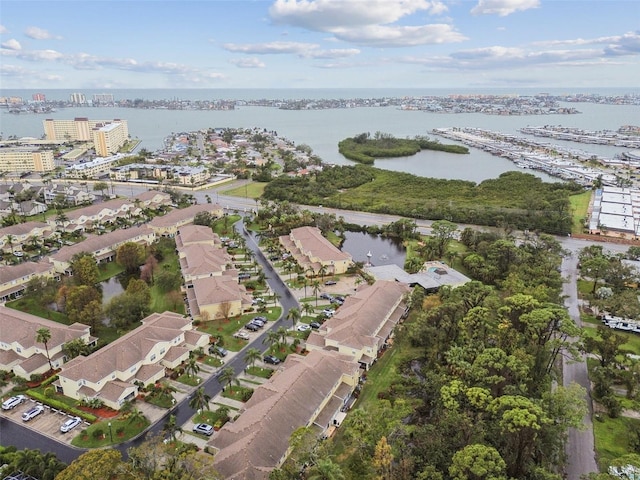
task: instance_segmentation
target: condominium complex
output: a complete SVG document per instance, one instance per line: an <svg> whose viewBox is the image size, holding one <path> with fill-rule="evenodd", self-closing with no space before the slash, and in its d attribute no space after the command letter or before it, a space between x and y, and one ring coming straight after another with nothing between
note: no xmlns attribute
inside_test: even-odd
<svg viewBox="0 0 640 480"><path fill-rule="evenodd" d="M126 120L115 119L111 121L101 120L92 120L82 117L78 117L72 120L61 120L47 119L43 121L44 130L47 140L93 142L96 153L100 156L107 156L117 152L128 139L129 134Z"/></svg>
<svg viewBox="0 0 640 480"><path fill-rule="evenodd" d="M38 150L27 147L18 147L14 148L0 148L0 171L7 172L35 172L42 173L51 171L55 169L54 157L52 150Z"/></svg>
<svg viewBox="0 0 640 480"><path fill-rule="evenodd" d="M87 103L86 96L82 93L71 93L69 97L69 101L74 104L85 104Z"/></svg>

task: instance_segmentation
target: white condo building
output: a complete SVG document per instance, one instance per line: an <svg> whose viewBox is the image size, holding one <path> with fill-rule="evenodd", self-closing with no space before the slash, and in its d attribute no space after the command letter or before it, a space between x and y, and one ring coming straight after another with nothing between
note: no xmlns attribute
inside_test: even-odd
<svg viewBox="0 0 640 480"><path fill-rule="evenodd" d="M43 121L44 132L47 140L68 141L76 141L93 142L97 155L105 157L118 152L128 139L129 135L128 129L128 125L126 120L115 119L111 121L103 120L90 120L85 117L78 117L71 120L61 120L47 119Z"/></svg>
<svg viewBox="0 0 640 480"><path fill-rule="evenodd" d="M43 173L55 170L54 156L52 150L42 150L26 147L16 147L14 148L4 148L0 149L0 171L9 172L34 172Z"/></svg>

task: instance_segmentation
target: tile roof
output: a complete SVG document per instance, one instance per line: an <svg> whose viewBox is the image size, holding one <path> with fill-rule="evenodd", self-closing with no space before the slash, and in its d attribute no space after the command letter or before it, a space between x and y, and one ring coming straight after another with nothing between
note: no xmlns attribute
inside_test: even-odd
<svg viewBox="0 0 640 480"><path fill-rule="evenodd" d="M182 247L180 251L180 264L183 276L195 276L208 275L215 272L217 273L226 270L226 266L233 263L232 258L224 248L205 244L198 243Z"/></svg>
<svg viewBox="0 0 640 480"><path fill-rule="evenodd" d="M308 256L309 251L323 262L334 260L351 260L351 256L347 253L340 250L336 247L324 237L319 229L315 227L306 226L293 229L290 234L290 238L295 239L301 246L302 253Z"/></svg>
<svg viewBox="0 0 640 480"><path fill-rule="evenodd" d="M177 248L180 249L184 246L199 243L205 243L220 245L222 245L218 235L212 231L211 227L200 225L186 225L181 227L175 239Z"/></svg>
<svg viewBox="0 0 640 480"><path fill-rule="evenodd" d="M298 428L312 424L319 414L318 409L342 382L343 376L357 376L359 372L358 365L349 358L338 354L324 351L312 351L307 356L289 355L280 370L266 383L256 388L255 392L236 421L228 423L212 437L208 444L219 449L214 458L214 463L218 472L228 479L267 479L270 471L277 467L288 449L290 435Z"/></svg>
<svg viewBox="0 0 640 480"><path fill-rule="evenodd" d="M200 306L219 304L225 302L231 302L240 300L244 304L251 305L253 300L246 290L245 286L239 283L235 277L229 276L215 276L195 279L192 281L195 297Z"/></svg>
<svg viewBox="0 0 640 480"><path fill-rule="evenodd" d="M7 235L12 235L16 236L20 235L24 235L29 233L36 229L41 229L52 230L48 223L44 222L30 221L0 228L0 237Z"/></svg>
<svg viewBox="0 0 640 480"><path fill-rule="evenodd" d="M223 210L221 206L214 204L198 204L182 209L175 209L162 216L154 217L149 224L152 227L168 227L173 226L185 221L192 221L196 214L202 212L208 212L212 214L217 214Z"/></svg>
<svg viewBox="0 0 640 480"><path fill-rule="evenodd" d="M19 264L10 266L3 266L0 269L0 287L5 283L6 283L21 279L32 274L41 275L49 272L53 272L53 266L46 262L23 262Z"/></svg>

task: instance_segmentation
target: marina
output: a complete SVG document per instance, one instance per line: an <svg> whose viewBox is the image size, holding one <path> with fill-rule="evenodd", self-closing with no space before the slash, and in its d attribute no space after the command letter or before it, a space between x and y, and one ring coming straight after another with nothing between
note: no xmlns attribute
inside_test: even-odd
<svg viewBox="0 0 640 480"><path fill-rule="evenodd" d="M522 133L532 135L538 137L543 137L589 144L610 145L627 148L640 149L640 132L637 131L638 127L630 126L626 126L622 127L616 131L612 130L603 130L597 131L581 129L580 128L544 125L546 126L524 127L519 130ZM635 134L631 133L635 131Z"/></svg>

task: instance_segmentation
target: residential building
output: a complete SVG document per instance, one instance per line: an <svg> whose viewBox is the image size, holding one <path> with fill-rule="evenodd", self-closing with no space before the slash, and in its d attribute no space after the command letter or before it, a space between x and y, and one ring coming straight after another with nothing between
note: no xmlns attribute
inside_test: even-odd
<svg viewBox="0 0 640 480"><path fill-rule="evenodd" d="M50 236L54 229L48 223L33 221L22 223L0 228L0 248L6 252L22 251L25 244L40 241Z"/></svg>
<svg viewBox="0 0 640 480"><path fill-rule="evenodd" d="M325 238L323 237L321 232L318 228L305 226L297 228L292 230L289 235L281 236L279 239L281 244L291 255L305 271L313 271L315 276L324 271L324 275L335 275L345 273L352 262L351 256L347 253L341 251Z"/></svg>
<svg viewBox="0 0 640 480"><path fill-rule="evenodd" d="M47 140L77 141L86 142L93 142L96 153L100 156L108 156L116 152L127 141L129 136L127 120L115 119L113 121L99 120L90 120L85 117L77 117L72 120L61 120L47 119L43 121L44 131Z"/></svg>
<svg viewBox="0 0 640 480"><path fill-rule="evenodd" d="M84 105L88 103L87 102L85 94L81 93L71 93L69 97L69 101L74 104Z"/></svg>
<svg viewBox="0 0 640 480"><path fill-rule="evenodd" d="M219 276L228 271L233 269L233 262L232 258L223 246L213 246L200 243L184 246L178 249L178 255L182 273L185 283L189 283L198 278L202 278L214 276Z"/></svg>
<svg viewBox="0 0 640 480"><path fill-rule="evenodd" d="M44 188L43 193L45 204L49 205L58 202L65 203L69 205L76 206L88 203L92 203L95 199L95 195L87 189L80 188L79 186L59 183ZM47 221L51 221L51 218Z"/></svg>
<svg viewBox="0 0 640 480"><path fill-rule="evenodd" d="M72 340L81 339L89 345L94 345L97 339L90 336L90 327L79 323L68 326L0 305L0 317L1 321L0 336L0 370L12 371L18 376L29 379L32 374L41 374L47 372L50 368L46 353L47 349L53 368L60 368L66 359L63 349L64 344ZM37 342L37 331L42 328L46 328L51 335L46 348L42 342Z"/></svg>
<svg viewBox="0 0 640 480"><path fill-rule="evenodd" d="M419 285L427 292L434 293L444 286L448 286L454 288L471 281L471 279L444 263L439 261L429 261L424 263L419 272L411 274L396 265L366 266L366 272L373 276L377 280L387 280L399 282L411 286Z"/></svg>
<svg viewBox="0 0 640 480"><path fill-rule="evenodd" d="M253 300L252 296L248 294L244 285L238 282L238 274L236 270L226 270L220 275L193 278L186 286L187 300L191 316L195 319L209 320L220 318L230 318L241 314L245 311L251 309Z"/></svg>
<svg viewBox="0 0 640 480"><path fill-rule="evenodd" d="M290 452L290 436L296 429L309 426L319 437L327 434L327 430L339 425L350 398L359 381L360 373L358 365L349 358L335 352L314 351L305 356L290 354L277 373L267 382L257 387L235 421L226 423L209 441L208 445L215 450L214 464L217 471L227 480L267 480L271 471L281 466Z"/></svg>
<svg viewBox="0 0 640 480"><path fill-rule="evenodd" d="M37 262L32 262L28 261L13 265L3 266L0 270L0 304L20 297L25 293L30 281L38 277L59 279L61 277L55 271L53 265L45 261ZM1 322L0 328L5 328Z"/></svg>
<svg viewBox="0 0 640 480"><path fill-rule="evenodd" d="M52 171L55 169L54 155L52 150L46 150L34 147L6 147L0 149L0 171L11 172L31 172L44 173Z"/></svg>
<svg viewBox="0 0 640 480"><path fill-rule="evenodd" d="M99 157L87 162L70 165L65 168L64 176L69 178L86 179L95 179L109 172L113 165L113 164L126 157L125 155L119 154L103 157Z"/></svg>
<svg viewBox="0 0 640 480"><path fill-rule="evenodd" d="M165 181L176 184L189 186L203 184L210 176L209 171L204 167L196 167L180 165L171 165L143 164L138 163L134 164L129 164L117 167L111 168L110 172L110 176L113 180L124 181L143 179L149 179L153 181Z"/></svg>
<svg viewBox="0 0 640 480"><path fill-rule="evenodd" d="M174 237L182 226L192 223L197 214L203 212L207 212L216 218L222 217L223 213L223 209L220 205L214 204L202 204L200 205L195 205L182 209L175 209L162 216L155 217L148 224L150 228L154 230L157 236L163 236Z"/></svg>
<svg viewBox="0 0 640 480"><path fill-rule="evenodd" d="M155 383L164 377L167 369L173 370L189 358L189 352L197 348L206 346L209 342L208 335L194 330L190 319L173 312L153 313L144 319L141 326L123 336L88 356L77 357L64 365L55 386L57 390L67 396L78 400L98 398L111 408L119 409L125 401L132 400L137 395L139 386Z"/></svg>
<svg viewBox="0 0 640 480"><path fill-rule="evenodd" d="M388 341L392 335L395 325L402 319L406 312L405 296L410 290L408 286L397 282L389 281L377 281L372 285L364 285L359 287L354 295L348 296L343 304L332 317L327 320L318 330L311 332L306 342L306 349L311 350L335 350L342 354L349 356L367 370L376 360L378 356L387 346Z"/></svg>
<svg viewBox="0 0 640 480"><path fill-rule="evenodd" d="M71 263L74 256L81 253L88 253L94 256L98 263L105 263L114 261L119 247L126 243L132 242L144 245L149 245L155 241L156 237L154 232L145 225L142 226L120 229L101 235L88 235L85 240L79 243L67 246L63 246L60 250L49 257L49 261L53 264L55 271L61 274L68 275L72 275Z"/></svg>
<svg viewBox="0 0 640 480"><path fill-rule="evenodd" d="M213 232L211 227L203 225L184 225L178 232L175 238L176 244L176 248L180 250L192 245L207 245L213 247L222 247L222 242L217 234Z"/></svg>

